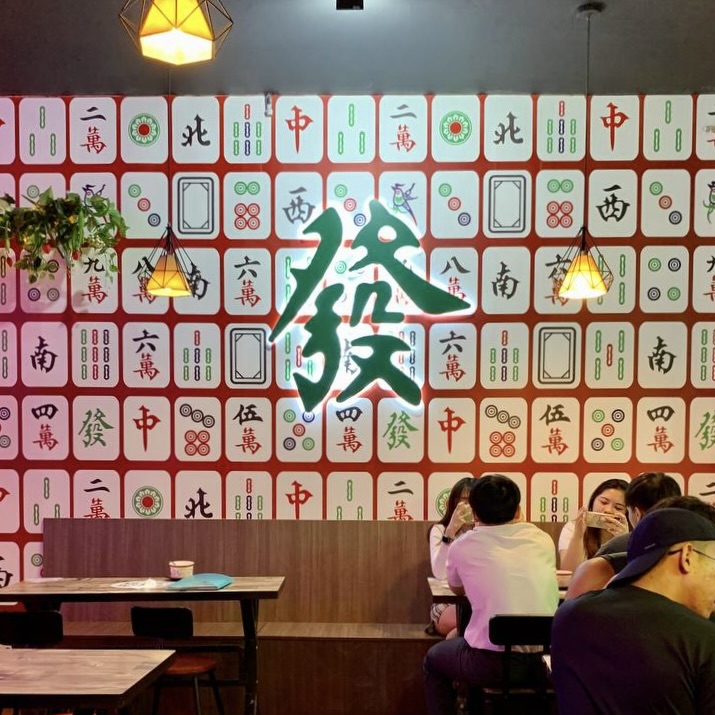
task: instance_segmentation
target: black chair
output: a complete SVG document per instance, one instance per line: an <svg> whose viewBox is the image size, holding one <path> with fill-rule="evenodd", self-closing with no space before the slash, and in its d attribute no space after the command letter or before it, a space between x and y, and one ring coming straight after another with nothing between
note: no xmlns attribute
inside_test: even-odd
<svg viewBox="0 0 715 715"><path fill-rule="evenodd" d="M0 612L0 644L18 648L35 648L50 647L61 642L64 636L62 614L58 611L43 611L19 612Z"/></svg>
<svg viewBox="0 0 715 715"><path fill-rule="evenodd" d="M147 607L133 606L131 610L131 620L133 635L140 637L153 639L159 648L167 647L175 648L171 641L184 641L193 638L193 614L189 608L175 607ZM153 709L153 715L157 715L162 688L166 686L177 685L190 679L193 686L195 706L197 715L201 715L200 686L203 678L206 678L213 691L218 715L224 715L224 709L216 678L217 662L213 657L186 652L179 652L169 667L155 685Z"/></svg>
<svg viewBox="0 0 715 715"><path fill-rule="evenodd" d="M491 643L504 647L502 662L502 680L500 685L480 688L481 702L490 707L490 711L494 712L497 705L501 705L506 709L512 697L516 696L520 700L531 699L541 712L546 713L550 711L549 695L553 701L553 691L549 687L548 677L541 655L550 653L552 616L548 615L494 615L489 622L489 636ZM534 675L535 681L533 686L514 686L512 682L512 662L516 646L534 646L541 647L543 652L533 655Z"/></svg>
<svg viewBox="0 0 715 715"><path fill-rule="evenodd" d="M29 612L0 612L0 645L16 648L48 648L60 643L64 638L62 614L58 611L35 611ZM14 707L12 715L18 715L19 709Z"/></svg>

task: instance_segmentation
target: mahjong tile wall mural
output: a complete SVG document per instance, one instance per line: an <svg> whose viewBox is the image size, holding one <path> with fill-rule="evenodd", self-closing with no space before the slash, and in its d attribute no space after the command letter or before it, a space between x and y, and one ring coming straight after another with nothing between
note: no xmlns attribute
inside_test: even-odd
<svg viewBox="0 0 715 715"><path fill-rule="evenodd" d="M116 201L129 227L117 250L120 275L110 281L103 257L87 255L70 276L59 260L53 277L31 284L15 269L13 249L0 256L0 585L42 573L42 518L311 519L436 519L451 484L465 474L501 471L518 480L528 519L566 520L601 479L659 468L674 474L689 493L711 497L715 488L715 96L324 96L262 96L0 98L0 190L26 205L45 190L105 195ZM585 221L613 271L615 282L605 298L588 303L558 299L564 251ZM191 258L194 297L173 299L149 296L140 270L169 222Z"/></svg>

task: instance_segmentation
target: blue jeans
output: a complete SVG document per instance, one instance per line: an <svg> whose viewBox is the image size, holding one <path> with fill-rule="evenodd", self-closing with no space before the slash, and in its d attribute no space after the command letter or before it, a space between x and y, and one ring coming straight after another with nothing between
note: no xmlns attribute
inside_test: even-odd
<svg viewBox="0 0 715 715"><path fill-rule="evenodd" d="M423 665L424 670L427 707L429 715L454 715L456 711L453 683L458 680L474 687L480 687L500 684L502 680L503 654L499 652L472 648L462 636L442 641L431 647L425 657ZM523 685L534 682L538 676L540 663L538 655L516 653L512 654L510 677L512 685Z"/></svg>

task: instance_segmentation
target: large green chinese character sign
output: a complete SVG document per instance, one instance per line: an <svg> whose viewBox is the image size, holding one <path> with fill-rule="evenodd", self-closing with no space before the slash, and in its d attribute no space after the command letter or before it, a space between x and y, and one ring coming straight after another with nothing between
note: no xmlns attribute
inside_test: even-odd
<svg viewBox="0 0 715 715"><path fill-rule="evenodd" d="M379 202L372 200L370 204L370 219L358 233L352 244L352 249L365 248L366 254L349 267L349 271L357 271L371 265L385 269L408 298L425 314L440 315L469 309L469 303L432 284L412 271L395 254L402 248L420 248L420 243L406 224L392 214ZM323 376L314 382L299 373L294 378L304 408L310 412L329 394L342 361L338 329L342 321L334 307L344 293L344 286L338 283L325 286L315 299L316 312L304 326L310 336L302 350L303 356L310 357L319 353L324 357ZM402 399L410 404L418 405L421 399L420 387L391 362L392 354L410 350L410 346L394 335L382 335L378 333L373 335L358 337L351 341L351 346L370 348L369 356L352 356L358 370L354 378L337 396L337 401L342 402L360 393L376 380L381 379ZM306 267L289 269L296 282L296 287L270 336L271 343L291 324L324 278L343 241L342 226L338 213L330 207L305 229L304 233L318 233L320 241L310 262ZM373 326L390 323L397 324L404 322L404 313L387 309L392 296L392 287L386 280L358 284L348 324L353 328L362 321L365 309L371 296L375 298L370 318ZM387 242L380 234L385 229L391 229L395 237Z"/></svg>

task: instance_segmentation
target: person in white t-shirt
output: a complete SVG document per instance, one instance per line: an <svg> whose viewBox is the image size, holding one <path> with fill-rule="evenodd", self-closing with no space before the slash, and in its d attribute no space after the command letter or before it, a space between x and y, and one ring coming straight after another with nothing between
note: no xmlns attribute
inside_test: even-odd
<svg viewBox="0 0 715 715"><path fill-rule="evenodd" d="M459 480L452 488L448 497L444 517L430 528L428 536L430 547L430 559L433 577L442 580L446 579L446 564L450 545L460 534L472 528L474 524L472 511L468 501L470 490L476 480L471 477L466 477ZM430 632L448 637L457 636L457 613L455 604L436 603L432 605L430 612Z"/></svg>
<svg viewBox="0 0 715 715"><path fill-rule="evenodd" d="M606 542L615 536L628 533L629 528L626 513L625 493L629 483L621 479L608 479L599 484L592 493L587 506L580 509L575 519L565 524L560 535L558 547L561 569L573 571L584 561L593 557ZM596 512L603 515L603 523L597 528L587 524L588 512Z"/></svg>
<svg viewBox="0 0 715 715"><path fill-rule="evenodd" d="M466 595L472 608L472 614L464 636L445 640L430 648L424 659L425 682L428 712L432 715L452 715L455 711L454 681L460 681L472 686L485 686L499 683L502 675L502 648L491 643L488 634L489 619L495 614L553 614L558 604L555 551L552 539L535 525L522 521L519 487L505 475L489 474L478 479L470 491L469 502L474 515L475 527L456 539L450 546L447 562L447 579L450 587L457 595ZM541 668L540 657L529 653L517 653L512 668L512 678L515 683L527 683L537 678Z"/></svg>

